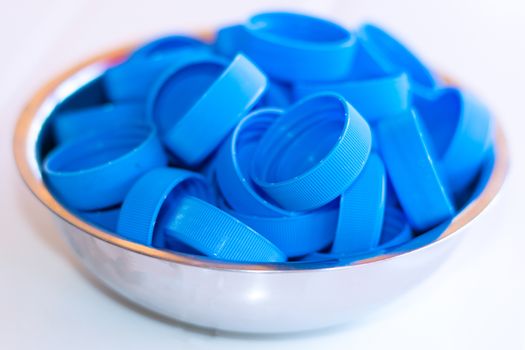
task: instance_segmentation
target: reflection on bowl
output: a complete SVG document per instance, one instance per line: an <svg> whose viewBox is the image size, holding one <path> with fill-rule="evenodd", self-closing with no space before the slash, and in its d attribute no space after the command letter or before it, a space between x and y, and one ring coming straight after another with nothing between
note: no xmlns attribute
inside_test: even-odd
<svg viewBox="0 0 525 350"><path fill-rule="evenodd" d="M441 225L440 229L418 237L398 252L350 263L318 262L290 264L233 264L200 257L159 250L124 240L87 223L59 203L47 189L42 179L40 168L41 159L53 146L53 135L48 122L55 111L83 107L106 102L100 83L99 77L106 69L122 60L131 48L127 47L114 50L92 58L66 71L41 88L32 98L19 119L14 138L14 153L21 176L34 194L58 219L59 224L70 246L85 266L106 285L127 299L162 315L199 326L238 332L267 333L291 332L326 327L358 319L394 299L419 283L443 261L459 237L473 226L470 222L484 211L500 190L507 172L508 154L504 137L500 128L496 126L496 139L491 157L482 170L473 199L452 221Z"/></svg>

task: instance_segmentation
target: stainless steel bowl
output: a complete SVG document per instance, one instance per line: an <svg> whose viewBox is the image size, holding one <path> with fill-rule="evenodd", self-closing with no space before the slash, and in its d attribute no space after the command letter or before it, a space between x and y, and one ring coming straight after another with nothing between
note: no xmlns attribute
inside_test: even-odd
<svg viewBox="0 0 525 350"><path fill-rule="evenodd" d="M202 327L238 332L273 333L300 331L321 328L357 320L386 304L416 285L426 277L446 258L455 242L472 226L471 221L481 214L498 193L506 175L508 163L508 154L505 140L500 128L496 127L495 160L485 187L476 199L457 215L435 242L401 254L384 255L350 264L335 266L316 264L293 265L275 264L267 265L226 263L159 250L127 241L87 223L64 207L55 199L43 182L39 166L39 158L45 145L46 123L54 108L78 89L99 76L106 69L126 56L131 48L126 46L86 60L61 74L42 87L31 99L19 119L14 136L14 152L20 174L31 191L57 218L65 238L74 252L89 271L110 288L125 298L162 315Z"/></svg>

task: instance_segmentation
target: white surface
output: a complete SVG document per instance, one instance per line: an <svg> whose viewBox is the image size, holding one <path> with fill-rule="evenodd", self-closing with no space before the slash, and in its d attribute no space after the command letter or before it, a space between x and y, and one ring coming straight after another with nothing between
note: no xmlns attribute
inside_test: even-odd
<svg viewBox="0 0 525 350"><path fill-rule="evenodd" d="M1 0L0 23L0 106L2 126L0 130L0 218L2 225L2 240L0 246L0 349L118 348L193 349L223 348L234 349L298 348L365 349L395 348L416 349L525 349L525 256L522 252L525 242L522 215L525 172L523 150L525 146L523 109L525 72L524 10L517 1L437 1L432 3L415 1L215 1L121 1L79 0L13 1ZM18 177L11 154L12 132L17 115L33 91L53 75L84 57L127 41L165 32L207 27L242 19L250 13L263 8L303 9L334 17L345 24L353 25L367 19L376 20L399 34L433 64L475 90L487 102L504 125L509 138L513 162L504 192L488 214L476 222L480 231L467 235L451 258L424 284L372 318L361 323L327 331L284 337L256 337L228 335L193 329L146 314L115 298L87 277L67 251L48 213L27 191Z"/></svg>

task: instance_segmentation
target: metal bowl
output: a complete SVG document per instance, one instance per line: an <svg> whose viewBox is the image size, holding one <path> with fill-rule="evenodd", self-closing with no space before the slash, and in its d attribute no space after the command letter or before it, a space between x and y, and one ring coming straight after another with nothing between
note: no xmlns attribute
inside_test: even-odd
<svg viewBox="0 0 525 350"><path fill-rule="evenodd" d="M108 68L126 57L131 46L110 51L87 60L64 72L42 87L31 99L19 118L14 137L14 153L21 176L34 195L55 215L69 245L88 270L107 286L125 298L159 314L198 326L229 331L257 333L276 333L300 331L321 328L357 320L386 304L415 286L433 271L446 258L454 244L472 226L471 221L484 211L500 190L507 172L508 153L504 136L497 124L493 164L486 172L486 182L477 195L447 226L437 239L431 243L402 253L385 255L348 264L329 265L317 263L305 264L244 264L219 262L204 258L164 251L130 242L87 223L59 203L49 191L42 179L40 168L40 159L49 147L50 129L46 123L53 111L78 90L96 79ZM75 101L80 105L90 101Z"/></svg>

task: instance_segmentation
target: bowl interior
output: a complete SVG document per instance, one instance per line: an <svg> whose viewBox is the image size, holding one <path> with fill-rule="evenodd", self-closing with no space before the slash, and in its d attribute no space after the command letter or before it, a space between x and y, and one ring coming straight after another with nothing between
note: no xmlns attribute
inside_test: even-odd
<svg viewBox="0 0 525 350"><path fill-rule="evenodd" d="M355 265L371 263L400 256L433 244L438 244L474 219L494 198L502 186L508 168L508 153L505 138L496 120L495 141L479 174L471 189L470 195L461 201L461 209L452 221L442 224L437 228L421 235L391 253L357 261L343 261L307 262L279 264L246 264L221 262L209 258L165 251L130 242L87 223L59 203L49 191L43 181L41 173L41 164L46 155L56 144L51 124L55 115L60 112L98 105L110 102L104 91L101 76L106 69L122 61L133 47L124 47L93 57L66 71L41 88L32 98L20 116L15 133L14 142L15 158L21 175L32 192L56 215L90 235L126 249L165 260L209 268L220 269L260 271L291 271L317 269L350 268Z"/></svg>

